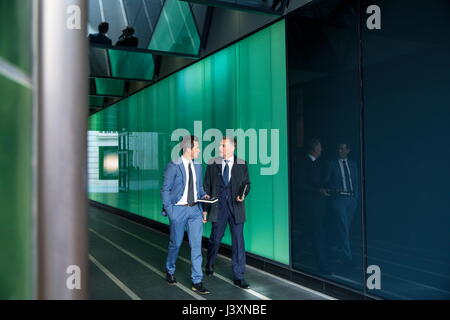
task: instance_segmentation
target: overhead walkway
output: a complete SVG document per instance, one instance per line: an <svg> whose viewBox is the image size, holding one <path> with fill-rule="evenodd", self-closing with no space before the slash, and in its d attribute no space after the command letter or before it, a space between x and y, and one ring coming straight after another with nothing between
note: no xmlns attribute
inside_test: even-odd
<svg viewBox="0 0 450 320"><path fill-rule="evenodd" d="M205 285L211 293L205 297L191 291L190 270L190 249L188 243L183 243L177 263L176 277L179 283L175 286L169 286L165 280L165 260L167 255L168 235L164 233L136 223L120 216L112 214L98 208L91 207L89 211L89 230L90 246L89 255L90 265L89 283L90 299L175 300L276 300L280 299L299 300L324 300L333 298L249 266L247 266L246 279L251 285L251 289L246 290L233 285L230 259L224 256L219 255L215 265L215 272L213 276L204 278Z"/></svg>

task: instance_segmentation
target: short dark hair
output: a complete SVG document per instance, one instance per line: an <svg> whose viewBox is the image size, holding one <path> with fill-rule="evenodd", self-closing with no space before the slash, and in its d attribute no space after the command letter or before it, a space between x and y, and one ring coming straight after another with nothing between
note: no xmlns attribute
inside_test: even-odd
<svg viewBox="0 0 450 320"><path fill-rule="evenodd" d="M190 135L186 135L188 136L184 136L182 141L181 143L181 147L183 151L188 148L193 148L195 142L198 142L198 138L196 136Z"/></svg>
<svg viewBox="0 0 450 320"><path fill-rule="evenodd" d="M121 31L125 34L126 33L128 33L129 35L133 35L135 33L135 29L131 26L127 26L126 28Z"/></svg>
<svg viewBox="0 0 450 320"><path fill-rule="evenodd" d="M306 145L307 150L308 152L313 151L316 146L321 143L319 139L315 138L313 138L309 140L308 141Z"/></svg>
<svg viewBox="0 0 450 320"><path fill-rule="evenodd" d="M227 141L235 143L234 144L235 149L237 146L237 138L232 136L225 136L224 135L223 140L229 140Z"/></svg>
<svg viewBox="0 0 450 320"><path fill-rule="evenodd" d="M346 148L350 150L351 148L350 144L346 141L339 141L337 144L338 149L340 147L338 146L345 145L346 145Z"/></svg>
<svg viewBox="0 0 450 320"><path fill-rule="evenodd" d="M98 29L100 33L107 33L109 29L109 23L105 22L103 22L99 24Z"/></svg>

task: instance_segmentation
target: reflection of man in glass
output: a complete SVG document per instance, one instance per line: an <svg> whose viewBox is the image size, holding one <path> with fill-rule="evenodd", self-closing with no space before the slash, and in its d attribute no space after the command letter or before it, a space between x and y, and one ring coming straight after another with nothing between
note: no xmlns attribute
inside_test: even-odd
<svg viewBox="0 0 450 320"><path fill-rule="evenodd" d="M307 143L307 152L300 165L300 201L304 209L306 221L305 229L307 233L304 238L311 240L313 245L313 253L316 259L318 271L322 273L328 273L328 267L326 263L327 249L326 245L327 241L324 229L324 216L326 212L326 199L329 195L328 190L324 188L324 181L325 173L319 160L322 152L322 145L318 139L313 139Z"/></svg>
<svg viewBox="0 0 450 320"><path fill-rule="evenodd" d="M330 208L332 212L332 224L336 232L334 244L332 248L333 253L338 262L350 262L352 259L352 254L350 246L350 231L351 223L357 207L358 183L356 163L352 160L347 159L350 152L350 148L348 143L340 143L338 146L338 159L330 161L327 182L328 187L331 189L332 195L330 199Z"/></svg>

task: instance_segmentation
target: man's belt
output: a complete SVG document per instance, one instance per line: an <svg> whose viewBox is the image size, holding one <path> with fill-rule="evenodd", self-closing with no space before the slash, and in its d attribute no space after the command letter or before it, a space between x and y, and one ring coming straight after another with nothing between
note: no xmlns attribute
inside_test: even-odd
<svg viewBox="0 0 450 320"><path fill-rule="evenodd" d="M186 206L190 207L194 206L198 204L199 203L195 202L191 204L184 204L180 206Z"/></svg>

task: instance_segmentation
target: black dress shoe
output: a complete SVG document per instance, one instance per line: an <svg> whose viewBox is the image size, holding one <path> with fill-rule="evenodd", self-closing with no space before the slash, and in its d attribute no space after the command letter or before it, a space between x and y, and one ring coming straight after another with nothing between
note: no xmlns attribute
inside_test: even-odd
<svg viewBox="0 0 450 320"><path fill-rule="evenodd" d="M191 289L196 292L203 295L211 293L204 287L202 282L199 283L193 284Z"/></svg>
<svg viewBox="0 0 450 320"><path fill-rule="evenodd" d="M213 264L212 266L208 266L208 264L205 269L205 274L208 276L212 276L214 272L214 268Z"/></svg>
<svg viewBox="0 0 450 320"><path fill-rule="evenodd" d="M168 284L170 285L174 285L178 282L177 281L175 277L174 274L171 274L167 272L166 275L166 279Z"/></svg>
<svg viewBox="0 0 450 320"><path fill-rule="evenodd" d="M250 285L243 279L239 280L234 280L234 284L238 286L243 289L249 289L250 287Z"/></svg>

